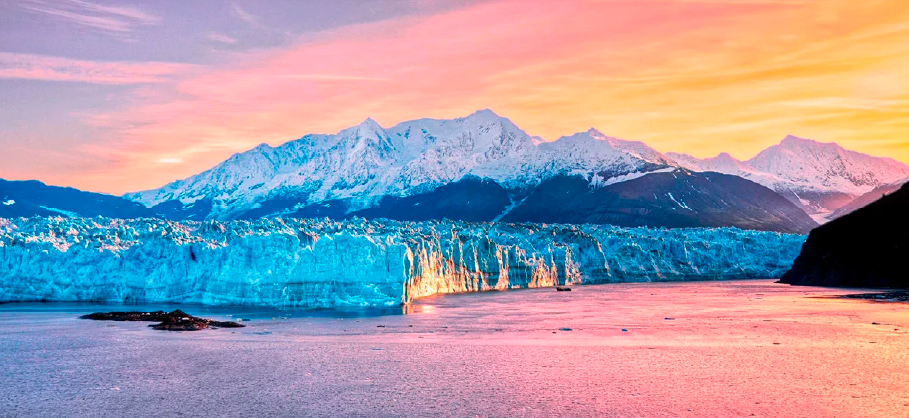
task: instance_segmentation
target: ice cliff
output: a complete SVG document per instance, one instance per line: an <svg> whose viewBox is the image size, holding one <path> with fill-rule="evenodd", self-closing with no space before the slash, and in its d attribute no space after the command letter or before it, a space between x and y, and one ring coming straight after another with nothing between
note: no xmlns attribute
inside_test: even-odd
<svg viewBox="0 0 909 418"><path fill-rule="evenodd" d="M326 220L264 219L251 222L176 222L148 219L58 218L0 219L0 301L61 301L170 302L301 307L391 306L434 294L589 283L764 278L780 277L792 264L804 240L804 236L730 229L630 229L601 225L556 225L448 222L401 222L357 219L340 222Z"/></svg>

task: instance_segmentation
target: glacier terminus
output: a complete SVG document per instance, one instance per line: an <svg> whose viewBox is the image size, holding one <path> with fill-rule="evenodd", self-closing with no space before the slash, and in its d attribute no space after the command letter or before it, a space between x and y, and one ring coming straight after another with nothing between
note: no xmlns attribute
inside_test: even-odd
<svg viewBox="0 0 909 418"><path fill-rule="evenodd" d="M251 221L171 221L155 219L133 219L38 217L0 220L0 302L25 301L65 301L131 303L165 302L310 308L394 306L437 294L594 283L778 278L791 267L806 237L801 235L722 228L675 229L625 228L606 225L475 223L449 221L404 222L384 220L266 219Z"/></svg>

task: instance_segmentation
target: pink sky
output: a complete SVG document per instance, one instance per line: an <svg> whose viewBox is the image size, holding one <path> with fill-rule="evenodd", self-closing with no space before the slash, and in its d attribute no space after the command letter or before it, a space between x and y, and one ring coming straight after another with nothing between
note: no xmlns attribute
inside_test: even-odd
<svg viewBox="0 0 909 418"><path fill-rule="evenodd" d="M901 1L702 0L522 1L494 0L417 16L402 16L299 35L286 45L220 53L217 62L205 64L72 60L32 55L0 55L0 62L18 59L26 64L0 67L0 78L25 78L136 85L122 107L86 112L74 108L80 122L97 134L77 150L106 163L73 173L31 173L26 169L0 169L0 177L37 177L47 182L116 193L157 187L213 166L230 155L264 142L276 145L312 132L333 133L371 116L385 126L420 117L453 118L488 107L529 132L550 140L594 127L611 136L644 141L658 150L684 152L704 157L726 151L745 159L791 133L909 162L906 119L909 53L909 11ZM235 38L226 35L208 37L227 44Z"/></svg>

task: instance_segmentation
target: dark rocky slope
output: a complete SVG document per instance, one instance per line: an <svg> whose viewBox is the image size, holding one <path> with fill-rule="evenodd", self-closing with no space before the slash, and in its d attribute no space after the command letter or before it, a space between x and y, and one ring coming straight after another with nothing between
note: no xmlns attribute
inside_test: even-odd
<svg viewBox="0 0 909 418"><path fill-rule="evenodd" d="M494 181L472 177L468 177L457 182L442 186L428 193L405 197L384 196L377 206L351 213L351 215L370 219L381 218L410 221L422 221L436 219L447 219L476 222L491 221L504 211L510 203L508 193L504 188Z"/></svg>
<svg viewBox="0 0 909 418"><path fill-rule="evenodd" d="M799 285L882 288L909 288L909 269L906 261L909 256L909 191L909 185L904 185L897 191L867 206L817 228L811 232L791 270L784 275L780 282Z"/></svg>
<svg viewBox="0 0 909 418"><path fill-rule="evenodd" d="M81 191L73 188L52 186L34 180L26 181L9 181L0 179L0 218L25 217L39 216L92 217L101 216L111 218L152 218L157 217L155 212L138 203L133 202L120 197L104 194Z"/></svg>
<svg viewBox="0 0 909 418"><path fill-rule="evenodd" d="M687 227L731 227L792 233L806 233L817 225L806 213L772 190L751 181L735 176L709 172L700 173L681 170L675 172L650 174L639 178L602 187L593 187L581 177L558 176L545 181L531 191L524 201L500 220L509 222L610 224L627 227L645 226L674 228Z"/></svg>
<svg viewBox="0 0 909 418"><path fill-rule="evenodd" d="M260 203L257 208L233 215L235 219L250 220L267 217L348 219L354 217L370 219L382 218L405 221L420 221L445 219L476 222L504 221L509 222L596 224L610 224L627 227L641 226L674 228L695 227L725 227L805 234L817 225L804 211L771 189L741 177L710 172L693 172L679 169L673 172L650 173L641 177L605 186L593 184L581 176L560 175L551 177L525 189L509 190L493 180L470 176L426 192L407 196L383 196L375 200L370 207L356 209L352 201L335 199L307 204L307 194L291 197L279 196ZM205 218L206 212L196 211L200 207L210 211L211 201L201 200L185 207L177 201L166 202L153 208L163 218L175 220Z"/></svg>

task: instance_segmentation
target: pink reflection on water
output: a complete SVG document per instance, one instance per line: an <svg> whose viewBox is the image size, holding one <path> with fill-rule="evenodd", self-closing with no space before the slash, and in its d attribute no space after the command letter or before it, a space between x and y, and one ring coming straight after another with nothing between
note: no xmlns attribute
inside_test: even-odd
<svg viewBox="0 0 909 418"><path fill-rule="evenodd" d="M909 417L909 319L907 305L830 297L855 291L793 287L761 281L597 285L574 287L572 292L538 289L429 297L402 308L408 315L291 317L286 320L255 319L234 332L164 333L150 330L143 324L83 323L64 311L10 314L12 307L0 308L0 362L8 367L0 376L0 387L7 388L6 405L23 416L50 416L61 409L117 416L125 404L133 415L207 415L216 410L225 415L563 417L613 416L724 417ZM123 389L112 396L109 386Z"/></svg>

